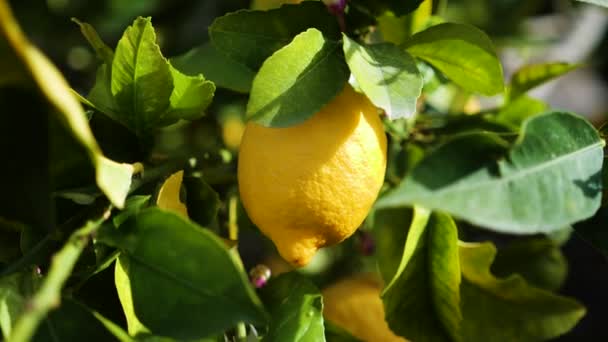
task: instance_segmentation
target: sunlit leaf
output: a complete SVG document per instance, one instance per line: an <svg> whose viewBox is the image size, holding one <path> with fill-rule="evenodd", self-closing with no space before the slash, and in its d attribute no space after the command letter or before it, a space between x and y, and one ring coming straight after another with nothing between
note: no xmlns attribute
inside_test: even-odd
<svg viewBox="0 0 608 342"><path fill-rule="evenodd" d="M321 293L312 282L301 275L291 272L280 276L272 280L261 292L261 296L272 317L268 332L264 337L263 341L325 341L323 318L323 306Z"/></svg>
<svg viewBox="0 0 608 342"><path fill-rule="evenodd" d="M339 93L344 87L349 75L348 68L344 60L340 44L326 39L318 29L310 29L298 35L289 45L284 47L267 59L254 80L250 97L247 107L247 118L257 123L265 126L276 127L286 127L300 123L312 116Z"/></svg>
<svg viewBox="0 0 608 342"><path fill-rule="evenodd" d="M512 100L517 98L529 90L540 85L578 68L581 65L566 63L554 62L552 63L547 63L527 65L517 70L511 77L511 87L509 93L509 99Z"/></svg>
<svg viewBox="0 0 608 342"><path fill-rule="evenodd" d="M441 146L421 162L396 190L381 198L377 204L381 207L391 207L418 204L431 208L446 211L480 226L500 231L520 234L553 231L593 215L599 209L602 188L601 177L604 142L600 139L596 130L584 119L568 113L552 112L530 118L523 125L521 136L511 149L506 159L494 161L496 149L484 150L473 140L466 142L470 137L461 137Z"/></svg>
<svg viewBox="0 0 608 342"><path fill-rule="evenodd" d="M137 18L132 25L126 29L116 48L111 70L111 91L116 100L120 111L115 118L139 135L148 131L156 125L165 111L169 108L173 82L169 65L164 58L156 41L156 36L150 18Z"/></svg>
<svg viewBox="0 0 608 342"><path fill-rule="evenodd" d="M356 80L358 85L371 101L378 107L382 108L390 119L407 118L413 117L416 111L417 99L421 93L423 82L416 66L415 60L406 52L394 45L388 44L361 45L344 35L343 40L343 47L347 62L352 73Z"/></svg>
<svg viewBox="0 0 608 342"><path fill-rule="evenodd" d="M431 27L414 35L403 44L406 50L414 56L426 61L442 72L455 83L468 90L486 95L494 95L502 92L504 88L502 68L491 41L484 32L472 26L461 24L445 23Z"/></svg>

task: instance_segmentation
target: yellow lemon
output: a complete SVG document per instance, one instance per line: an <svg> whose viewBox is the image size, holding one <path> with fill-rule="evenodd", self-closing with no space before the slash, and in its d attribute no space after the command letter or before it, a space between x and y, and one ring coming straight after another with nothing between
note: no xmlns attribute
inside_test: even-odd
<svg viewBox="0 0 608 342"><path fill-rule="evenodd" d="M322 291L324 306L324 318L341 327L354 336L366 342L405 342L405 339L394 334L390 329L385 319L384 307L380 296L381 286L380 282L370 275L359 275L342 280L326 288Z"/></svg>
<svg viewBox="0 0 608 342"><path fill-rule="evenodd" d="M365 96L356 92L348 84L339 95L309 119L300 124L285 128L267 128L250 121L246 126L241 143L238 168L239 189L243 204L251 220L273 241L282 257L295 266L304 266L309 262L319 248L338 243L351 235L360 226L374 202L383 183L386 164L386 137L377 110Z"/></svg>
<svg viewBox="0 0 608 342"><path fill-rule="evenodd" d="M239 117L230 117L224 122L223 126L222 135L225 145L229 148L233 150L237 150L240 144L245 125Z"/></svg>

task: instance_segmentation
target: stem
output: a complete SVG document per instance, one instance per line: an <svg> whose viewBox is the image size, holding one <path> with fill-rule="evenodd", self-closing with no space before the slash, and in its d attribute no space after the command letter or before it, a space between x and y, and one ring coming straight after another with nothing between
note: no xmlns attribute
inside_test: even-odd
<svg viewBox="0 0 608 342"><path fill-rule="evenodd" d="M247 337L247 333L245 324L244 322L240 322L237 324L236 331L237 339L239 342L243 342L246 341Z"/></svg>
<svg viewBox="0 0 608 342"><path fill-rule="evenodd" d="M230 197L228 205L229 205L228 210L228 221L229 239L234 241L238 241L238 235L237 212L237 200L235 195Z"/></svg>
<svg viewBox="0 0 608 342"><path fill-rule="evenodd" d="M38 291L34 296L26 305L23 313L18 319L12 332L7 341L10 342L25 342L31 340L41 322L47 315L52 310L56 308L60 305L62 288L70 275L76 263L84 249L90 240L92 235L101 225L105 221L109 218L111 210L111 205L105 205L100 215L86 222L83 227L73 233L65 244L58 253L53 256L49 273Z"/></svg>
<svg viewBox="0 0 608 342"><path fill-rule="evenodd" d="M237 198L235 195L231 195L228 201L228 227L229 239L233 241L238 241L238 236L237 211ZM246 342L247 338L247 332L246 327L244 322L238 322L236 328L236 333L237 341L242 342Z"/></svg>

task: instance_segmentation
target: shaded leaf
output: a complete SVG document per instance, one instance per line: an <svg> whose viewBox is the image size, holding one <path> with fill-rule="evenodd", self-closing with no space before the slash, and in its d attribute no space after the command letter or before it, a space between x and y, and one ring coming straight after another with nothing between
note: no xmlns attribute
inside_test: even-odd
<svg viewBox="0 0 608 342"><path fill-rule="evenodd" d="M268 332L264 337L262 341L325 341L323 314L323 306L321 293L311 281L295 272L290 272L273 279L263 289L260 294L272 317Z"/></svg>
<svg viewBox="0 0 608 342"><path fill-rule="evenodd" d="M417 9L424 0L411 0L407 1L399 0L352 0L351 2L353 6L359 7L363 7L370 11L376 15L380 15L386 11L392 11L395 15L400 16L410 13Z"/></svg>
<svg viewBox="0 0 608 342"><path fill-rule="evenodd" d="M517 98L529 90L540 85L578 68L582 65L562 62L554 62L548 63L527 65L519 69L512 75L509 94L509 100L511 101Z"/></svg>
<svg viewBox="0 0 608 342"><path fill-rule="evenodd" d="M120 212L114 215L112 219L112 222L115 227L119 227L126 221L131 217L137 214L144 208L148 205L151 196L147 195L137 195L135 196L130 196L126 201L124 209Z"/></svg>
<svg viewBox="0 0 608 342"><path fill-rule="evenodd" d="M477 144L462 137L440 147L422 161L397 189L380 199L376 206L389 207L417 204L449 212L480 226L500 231L520 234L552 231L594 215L600 204L602 183L600 175L603 159L603 142L594 128L584 119L568 113L552 112L533 117L524 123L521 136L509 152L508 158L497 162L489 161L494 156L491 149L479 149Z"/></svg>
<svg viewBox="0 0 608 342"><path fill-rule="evenodd" d="M429 28L416 34L406 41L404 46L410 54L426 61L442 72L455 83L467 90L487 95L494 95L502 92L504 87L502 68L491 41L485 33L475 27L462 24L444 23Z"/></svg>
<svg viewBox="0 0 608 342"><path fill-rule="evenodd" d="M523 95L506 104L496 113L495 120L500 123L506 124L515 128L519 128L525 120L531 117L549 110L549 105L541 100L534 99L524 95Z"/></svg>
<svg viewBox="0 0 608 342"><path fill-rule="evenodd" d="M539 341L554 338L572 329L585 313L585 308L574 300L559 296L531 286L519 275L512 275L506 278L497 278L490 273L490 266L496 253L495 247L490 243L473 244L463 243L460 247L460 260L463 277L461 288L462 302L462 309L464 317L462 328L464 341L487 341L488 336L492 336L492 341Z"/></svg>
<svg viewBox="0 0 608 342"><path fill-rule="evenodd" d="M361 45L343 34L343 47L348 65L359 86L376 107L383 108L390 119L405 118L412 118L416 111L417 99L421 93L423 82L416 66L415 60L406 52L392 44Z"/></svg>
<svg viewBox="0 0 608 342"><path fill-rule="evenodd" d="M310 28L315 28L322 32L328 37L338 40L340 36L340 31L336 20L321 2L307 1L298 5L285 5L278 9L267 11L260 11L242 10L217 18L209 28L209 32L212 43L217 49L236 61L245 65L256 71L268 57L284 46L290 43L295 36Z"/></svg>
<svg viewBox="0 0 608 342"><path fill-rule="evenodd" d="M127 276L135 315L152 333L182 339L192 339L206 337L223 331L243 321L255 324L265 324L266 315L242 268L239 260L228 250L223 241L212 233L174 214L155 208L149 208L141 211L137 216L123 224L119 230L113 228L100 231L99 240L105 243L119 247L124 251L119 260L126 259L128 263Z"/></svg>
<svg viewBox="0 0 608 342"><path fill-rule="evenodd" d="M458 260L457 229L450 217L444 214L433 213L421 208L415 208L411 223L407 222L410 213L404 209L380 210L376 215L375 228L379 236L386 235L384 239L378 241L379 259L379 266L384 279L387 284L382 295L386 312L386 318L392 330L398 334L414 341L441 341L460 340L459 334L461 321L459 288L460 280L460 270ZM400 263L395 265L395 259Z"/></svg>
<svg viewBox="0 0 608 342"><path fill-rule="evenodd" d="M298 35L289 45L284 47L267 59L254 80L250 98L247 107L247 118L257 123L265 126L276 127L286 127L300 123L312 116L339 93L344 87L349 75L348 69L338 43L326 40L320 31L316 29L310 29Z"/></svg>
<svg viewBox="0 0 608 342"><path fill-rule="evenodd" d="M89 23L82 22L75 18L72 18L72 21L76 23L80 28L81 32L83 35L94 49L98 58L100 58L104 63L111 66L114 55L113 50L105 44L94 28Z"/></svg>
<svg viewBox="0 0 608 342"><path fill-rule="evenodd" d="M566 260L559 247L551 240L547 238L533 238L527 239L516 240L504 248L500 248L492 266L492 273L499 277L506 277L514 273L521 275L527 282L536 287L553 291L559 290L566 278L568 269Z"/></svg>
<svg viewBox="0 0 608 342"><path fill-rule="evenodd" d="M216 86L229 89L237 92L248 93L251 89L252 83L255 75L254 71L245 65L238 62L218 51L210 42L189 51L184 54L171 59L171 64L183 73L190 76L195 76L202 73L209 80L213 82Z"/></svg>
<svg viewBox="0 0 608 342"><path fill-rule="evenodd" d="M359 342L360 340L354 337L344 329L329 321L324 321L325 331L325 340L333 342Z"/></svg>
<svg viewBox="0 0 608 342"><path fill-rule="evenodd" d="M189 175L184 177L183 184L186 190L186 203L190 219L203 226L209 226L216 218L221 202L218 194L201 176L195 175Z"/></svg>
<svg viewBox="0 0 608 342"><path fill-rule="evenodd" d="M119 106L112 93L111 86L112 79L111 64L106 64L104 63L98 67L96 74L95 83L84 100L81 96L79 99L82 103L99 111L105 114L114 120L120 122Z"/></svg>
<svg viewBox="0 0 608 342"><path fill-rule="evenodd" d="M0 330L5 341L11 333L11 329L21 312L26 300L22 290L22 283L25 276L26 275L19 273L0 278Z"/></svg>

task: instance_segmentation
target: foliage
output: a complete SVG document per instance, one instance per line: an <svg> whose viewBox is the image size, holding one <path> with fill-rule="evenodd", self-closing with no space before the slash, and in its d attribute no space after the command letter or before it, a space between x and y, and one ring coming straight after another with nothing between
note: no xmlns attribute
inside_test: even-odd
<svg viewBox="0 0 608 342"><path fill-rule="evenodd" d="M325 320L322 287L354 273L378 273L385 283L381 296L388 325L395 334L414 341L534 341L552 339L572 330L587 311L577 300L558 294L569 269L560 246L572 230L608 254L607 215L603 186L608 174L603 164L606 128L598 130L582 116L551 108L526 92L581 66L557 61L520 66L506 85L498 53L489 35L472 25L443 22L440 1L351 0L342 12L340 1L305 1L268 10L243 9L217 17L209 26L209 41L176 56L165 57L162 30L155 29L152 17L143 17L154 4L129 6L126 17L139 15L111 47L102 27L74 19L70 30L81 32L99 61L90 89L71 88L58 68L26 37L5 0L0 0L0 103L5 110L0 127L0 154L5 162L0 173L0 327L5 341L81 340L218 341L356 341L347 331ZM250 221L240 202L236 181L238 142L247 121L275 129L296 125L309 119L348 85L368 97L382 115L388 139L387 173L379 197L358 233L338 246L323 249L308 267L287 271L270 243ZM503 101L482 110L470 110L464 105L483 96L499 96ZM246 271L263 260L275 273L268 279ZM606 1L587 0L603 7Z"/></svg>

